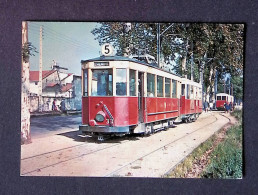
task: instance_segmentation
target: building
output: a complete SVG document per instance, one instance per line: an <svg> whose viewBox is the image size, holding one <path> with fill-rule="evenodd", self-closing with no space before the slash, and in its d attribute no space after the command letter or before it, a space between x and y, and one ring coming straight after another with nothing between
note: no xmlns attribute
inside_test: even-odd
<svg viewBox="0 0 258 195"><path fill-rule="evenodd" d="M71 73L60 72L59 70L54 69L42 71L42 99L43 103L42 110L45 111L51 111L54 99L56 100L57 109L61 109L61 102L63 101L64 103L61 110L81 110L81 76L78 76ZM30 112L38 111L39 105L39 90L38 86L39 78L39 71L30 71L30 103L31 107Z"/></svg>

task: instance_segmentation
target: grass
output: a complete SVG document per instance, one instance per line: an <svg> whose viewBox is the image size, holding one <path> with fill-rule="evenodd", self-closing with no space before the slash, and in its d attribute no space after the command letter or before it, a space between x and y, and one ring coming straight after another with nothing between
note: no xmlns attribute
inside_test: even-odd
<svg viewBox="0 0 258 195"><path fill-rule="evenodd" d="M223 141L216 145L216 140L220 140L219 139L218 135L222 130L216 133L198 147L189 155L178 165L165 177L174 178L185 178L189 172L193 171L193 167L197 165L198 167L198 163L208 150L213 149L210 155L210 158L206 158L207 164L206 168L196 177L207 178L242 178L242 110L237 110L231 113L239 122L238 124L232 127L227 130Z"/></svg>
<svg viewBox="0 0 258 195"><path fill-rule="evenodd" d="M212 153L211 158L210 164L209 165L202 174L201 177L206 178L228 178L233 179L238 178L242 178L242 125L239 125L232 127L227 131L226 135L226 139L216 147Z"/></svg>

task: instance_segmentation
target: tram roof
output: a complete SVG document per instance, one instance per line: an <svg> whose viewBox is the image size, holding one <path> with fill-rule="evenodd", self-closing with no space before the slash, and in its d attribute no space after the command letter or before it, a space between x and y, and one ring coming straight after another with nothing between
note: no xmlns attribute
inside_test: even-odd
<svg viewBox="0 0 258 195"><path fill-rule="evenodd" d="M217 93L216 96L233 96L226 93Z"/></svg>
<svg viewBox="0 0 258 195"><path fill-rule="evenodd" d="M128 61L137 63L148 66L161 70L165 72L167 72L174 75L181 77L181 76L174 73L172 73L163 69L159 68L157 64L149 64L145 62L137 60L138 59L131 58L120 56L101 56L96 58L85 60L81 60L81 63L84 63L96 61Z"/></svg>

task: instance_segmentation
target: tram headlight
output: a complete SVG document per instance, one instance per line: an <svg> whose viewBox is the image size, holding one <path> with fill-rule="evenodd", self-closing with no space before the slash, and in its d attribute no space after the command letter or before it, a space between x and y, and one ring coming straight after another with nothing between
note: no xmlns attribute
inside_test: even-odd
<svg viewBox="0 0 258 195"><path fill-rule="evenodd" d="M103 122L105 118L105 113L103 111L99 111L101 112L98 112L95 118L96 121L99 122Z"/></svg>

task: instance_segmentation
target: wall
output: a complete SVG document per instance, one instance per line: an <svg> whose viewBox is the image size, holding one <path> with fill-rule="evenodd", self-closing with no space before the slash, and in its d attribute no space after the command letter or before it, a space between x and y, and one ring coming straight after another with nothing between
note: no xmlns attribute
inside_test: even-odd
<svg viewBox="0 0 258 195"><path fill-rule="evenodd" d="M75 76L74 74L72 84L73 86L72 91L71 98L65 99L65 102L66 110L81 110L82 104L82 99L81 82L81 76Z"/></svg>
<svg viewBox="0 0 258 195"><path fill-rule="evenodd" d="M38 111L39 99L39 97L37 96L31 96L29 97L30 101L30 112L34 112Z"/></svg>

